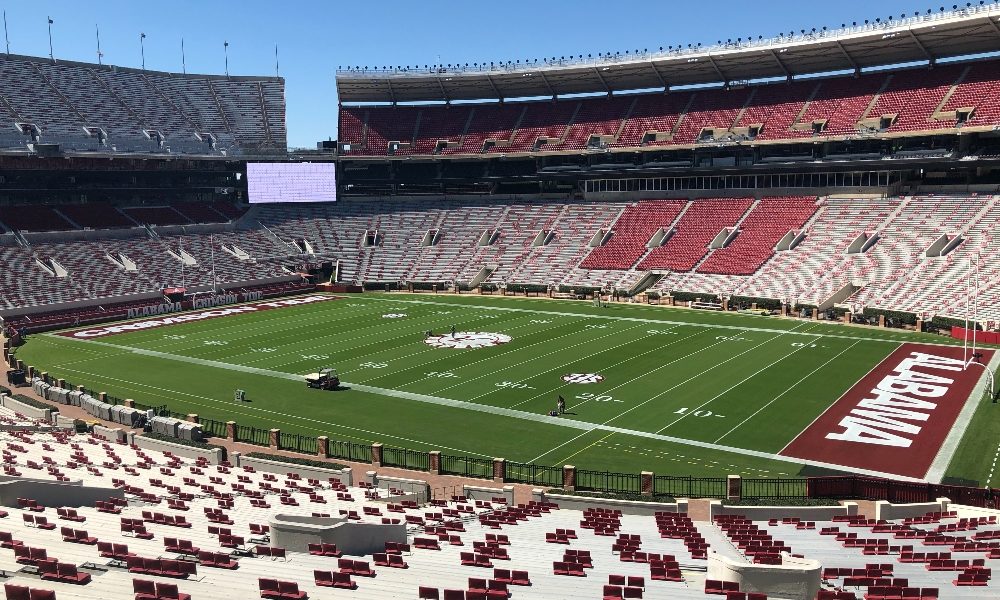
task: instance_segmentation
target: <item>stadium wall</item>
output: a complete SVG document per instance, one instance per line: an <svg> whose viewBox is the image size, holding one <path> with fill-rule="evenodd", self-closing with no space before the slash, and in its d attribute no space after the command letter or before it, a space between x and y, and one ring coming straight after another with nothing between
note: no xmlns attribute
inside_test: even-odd
<svg viewBox="0 0 1000 600"><path fill-rule="evenodd" d="M0 478L0 506L19 507L17 498L31 498L43 506L54 507L92 507L96 501L104 501L110 498L124 498L124 490L120 488L109 488L89 486L83 486L81 481L61 482L55 482L4 476Z"/></svg>

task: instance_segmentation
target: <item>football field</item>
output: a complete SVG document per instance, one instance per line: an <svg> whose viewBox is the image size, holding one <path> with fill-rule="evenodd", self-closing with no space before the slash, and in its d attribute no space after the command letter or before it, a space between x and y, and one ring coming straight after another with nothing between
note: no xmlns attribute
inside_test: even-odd
<svg viewBox="0 0 1000 600"><path fill-rule="evenodd" d="M982 368L962 369L962 347L946 337L812 321L628 304L595 307L589 302L465 295L364 294L353 296L317 295L174 315L151 316L134 322L32 336L17 357L71 383L154 406L166 404L172 411L290 433L483 458L503 457L511 461L633 473L646 470L665 475L781 477L847 471L936 480L948 476L997 485L999 477L992 471L998 441L994 406L983 397ZM302 376L324 367L336 367L345 389L334 391L307 389ZM550 416L560 395L566 400L566 414ZM234 403L233 391L245 389L249 402Z"/></svg>

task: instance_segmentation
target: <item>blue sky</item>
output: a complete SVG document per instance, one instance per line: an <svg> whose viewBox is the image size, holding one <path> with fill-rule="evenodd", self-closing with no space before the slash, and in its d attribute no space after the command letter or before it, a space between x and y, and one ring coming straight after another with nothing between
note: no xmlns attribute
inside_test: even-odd
<svg viewBox="0 0 1000 600"><path fill-rule="evenodd" d="M695 2L615 0L506 0L499 2L444 0L359 2L275 0L174 0L156 3L140 0L5 2L11 53L48 56L47 15L53 19L53 49L57 59L97 62L95 24L100 28L104 64L140 67L140 35L143 31L147 69L181 72L181 37L185 41L187 72L221 74L224 70L224 40L229 42L229 73L235 75L273 75L275 70L274 46L279 48L280 74L285 77L289 144L294 147L314 147L318 140L336 137L336 93L333 75L338 65L402 65L481 62L620 51L757 36L828 26L911 13L941 6L893 0L841 0L830 3L788 0Z"/></svg>

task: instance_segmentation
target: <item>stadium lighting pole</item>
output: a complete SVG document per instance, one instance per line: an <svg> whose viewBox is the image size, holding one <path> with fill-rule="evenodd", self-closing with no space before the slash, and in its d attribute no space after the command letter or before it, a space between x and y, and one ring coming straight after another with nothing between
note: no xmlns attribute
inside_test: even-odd
<svg viewBox="0 0 1000 600"><path fill-rule="evenodd" d="M144 40L147 34L143 33L140 33L140 40L141 58L142 70L145 71L144 50Z"/></svg>
<svg viewBox="0 0 1000 600"><path fill-rule="evenodd" d="M275 69L276 77L280 77L279 70L278 48L278 44L275 44Z"/></svg>
<svg viewBox="0 0 1000 600"><path fill-rule="evenodd" d="M102 63L102 58L103 54L101 50L100 42L100 38L99 25L95 24L96 35L97 45L97 54L99 65L103 64Z"/></svg>
<svg viewBox="0 0 1000 600"><path fill-rule="evenodd" d="M185 51L184 40L183 36L181 40L182 60L182 71L185 75L186 73L186 62Z"/></svg>
<svg viewBox="0 0 1000 600"><path fill-rule="evenodd" d="M47 16L48 26L48 37L50 49L50 60L55 63L54 56L52 38L52 25L54 22L52 18Z"/></svg>
<svg viewBox="0 0 1000 600"><path fill-rule="evenodd" d="M6 10L3 11L4 28L6 47L6 52L8 56L10 53L10 48L8 30L7 25Z"/></svg>
<svg viewBox="0 0 1000 600"><path fill-rule="evenodd" d="M225 67L225 74L228 78L229 75L228 68L228 45L229 47L228 41L224 41L224 45Z"/></svg>

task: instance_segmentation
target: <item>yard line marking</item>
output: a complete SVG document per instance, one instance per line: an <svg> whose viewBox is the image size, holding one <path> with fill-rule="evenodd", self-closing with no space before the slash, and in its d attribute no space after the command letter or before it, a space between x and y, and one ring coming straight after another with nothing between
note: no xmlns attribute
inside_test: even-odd
<svg viewBox="0 0 1000 600"><path fill-rule="evenodd" d="M972 421L986 391L988 381L985 371L972 391L970 398L979 398L979 401L971 402L967 400L933 462L925 477L929 481L933 483L940 483L944 476L957 450L959 445ZM1000 366L1000 352L996 352L987 367L995 372Z"/></svg>
<svg viewBox="0 0 1000 600"><path fill-rule="evenodd" d="M830 405L819 414L816 417L779 451L779 453L783 452L804 432L810 429L813 425L818 420L840 402L841 399L851 391L851 388L847 388L842 395L830 403ZM859 382L863 380L880 366L885 359L895 351L895 348L892 351L872 366L870 370L857 380ZM896 349L903 344L901 342L897 347Z"/></svg>
<svg viewBox="0 0 1000 600"><path fill-rule="evenodd" d="M806 347L803 345L796 347L793 351L778 358L771 363L759 369L746 377L695 408L691 411L682 415L657 431L656 433L660 433L683 420L691 414L704 408L716 400L735 389L744 384ZM777 336L773 339L777 339L782 336Z"/></svg>
<svg viewBox="0 0 1000 600"><path fill-rule="evenodd" d="M668 344L661 346L657 346L647 351L637 355L632 355L627 359L614 364L596 369L596 371L602 371L616 367L634 358L652 353L660 350L672 344L694 336L696 333L679 340L675 340ZM520 406L564 388L568 385L565 382L557 387L539 393L526 400L512 405L512 408ZM588 359L593 356L598 356L608 351L630 345L642 340L650 338L654 336L648 335L635 340L628 340L618 345L603 349L595 354L584 357ZM575 358L574 360L537 373L530 378L533 379L543 374L555 371L565 370L568 366L580 361L583 358ZM473 398L473 401L498 390L494 389ZM641 324L634 326L617 333L622 333L627 332L643 325ZM589 341L592 343L607 336L602 336ZM586 403L586 401L575 405L580 406Z"/></svg>
<svg viewBox="0 0 1000 600"><path fill-rule="evenodd" d="M770 401L761 407L731 429L715 440L715 443L719 443L723 438L734 432L767 408L817 372L825 367L857 345L861 341L856 341L800 379L794 384L790 386Z"/></svg>
<svg viewBox="0 0 1000 600"><path fill-rule="evenodd" d="M447 352L440 353L439 349L422 344L419 352L387 360L400 360L423 354L439 352L439 358L394 370L366 380L370 382L383 377L399 374L412 369L421 369L440 361L452 359L461 355ZM536 324L530 322L512 327L505 326L512 323L516 323L519 319L514 319L507 321L502 321L496 324L504 327L496 327L499 333L504 333ZM560 325L553 325L552 327L548 327L527 333L528 336L535 335L549 331ZM488 360L496 360L497 357L488 357L451 370L455 370L467 367ZM512 353L522 349L543 343L552 339L560 339L563 335L558 337L540 341L521 348L513 347ZM421 381L428 378L424 376L417 379L409 384ZM345 371L349 373L354 371Z"/></svg>
<svg viewBox="0 0 1000 600"><path fill-rule="evenodd" d="M984 483L988 488L993 478L997 463L1000 458L1000 444L998 444L996 453L993 459L991 467L989 473L985 482Z"/></svg>
<svg viewBox="0 0 1000 600"><path fill-rule="evenodd" d="M395 398L463 409L585 431L599 430L708 449L751 456L789 463L810 465L845 470L842 466L825 463L792 458L769 453L623 428L537 414L529 412L433 396L346 382L342 382L343 385L357 391ZM130 350L135 354L150 356L180 362L284 379L297 382L303 382L301 375L196 358L142 349L131 348L90 339L65 338L81 343ZM266 413L340 427L345 426L253 407L255 412ZM912 481L916 479L861 469L847 469L853 472L870 475ZM128 381L132 385L148 387L187 396L191 394ZM71 369L71 371L112 380L110 377ZM231 403L209 399L225 406L233 413ZM415 440L407 440L430 446L434 444Z"/></svg>
<svg viewBox="0 0 1000 600"><path fill-rule="evenodd" d="M664 390L639 404L620 413L603 422L602 425L606 425L630 412L639 408L675 389L682 386L712 370L758 348L763 345L776 339L781 336L776 336L744 351L695 374L688 378ZM722 340L683 356L664 364L653 371L660 369L712 348L717 345L724 343L729 340ZM540 455L529 462L533 462L562 447L574 442L585 434L580 434ZM657 431L655 435L661 434Z"/></svg>
<svg viewBox="0 0 1000 600"><path fill-rule="evenodd" d="M223 401L217 399L132 381L110 377L105 375L72 369L67 369L81 374L138 387L151 389L170 393L171 397L163 394L150 393L150 395L166 399L180 395L207 401L211 403L221 405L231 414L239 416L259 416L252 413L264 413L275 416L359 432L384 438L391 438L435 448L439 447L486 458L492 458L492 454L485 454L462 449L443 446L436 442L429 442L381 432L330 422L255 407L249 412L233 409L231 402ZM276 424L283 424L302 427L296 423L271 419ZM203 408L216 408L211 406L187 400L190 404ZM378 440L373 439L354 437L359 440L371 442ZM312 427L314 431L325 433L323 429Z"/></svg>
<svg viewBox="0 0 1000 600"><path fill-rule="evenodd" d="M581 318L627 321L672 325L687 325L695 327L738 330L739 331L773 333L789 333L796 335L877 342L898 344L908 341L929 345L946 346L954 346L947 344L943 344L918 340L906 340L833 334L826 334L799 332L788 330L720 324L697 323L691 322L616 316L581 313L571 313L555 311L479 305L475 304L450 303L413 300L395 300L375 297L373 301L395 302L453 307L475 307L487 310L513 312L522 312L558 316L569 316ZM812 323L816 326L823 325L837 326L835 322L808 321L804 323Z"/></svg>

